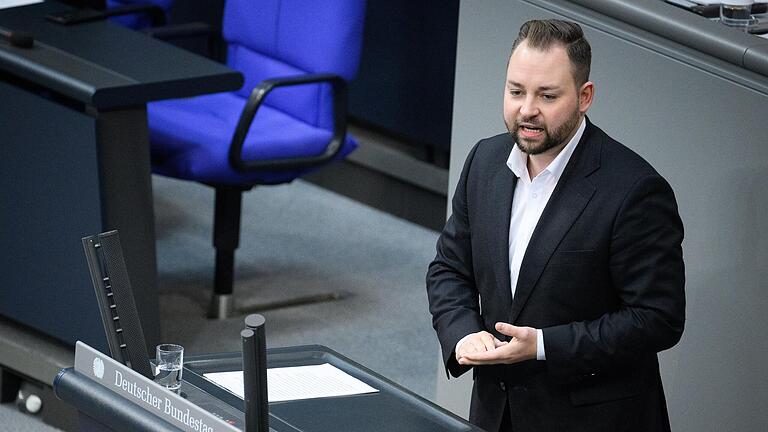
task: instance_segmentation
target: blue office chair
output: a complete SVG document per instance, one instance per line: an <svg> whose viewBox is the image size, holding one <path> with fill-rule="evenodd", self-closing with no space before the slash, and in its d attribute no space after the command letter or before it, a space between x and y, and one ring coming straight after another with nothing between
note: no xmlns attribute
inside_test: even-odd
<svg viewBox="0 0 768 432"><path fill-rule="evenodd" d="M106 0L105 4L107 13L111 15L110 20L130 28L138 30L146 28L163 26L168 22L169 12L174 0Z"/></svg>
<svg viewBox="0 0 768 432"><path fill-rule="evenodd" d="M231 296L233 289L234 253L239 243L240 218L242 193L257 185L271 185L289 182L330 162L344 157L356 147L354 139L346 133L346 82L356 74L361 50L365 0L338 0L328 1L306 0L226 0L222 33L227 44L227 65L243 73L246 83L240 91L151 103L148 107L153 172L166 176L200 182L215 188L214 245L216 252L214 291L210 316L225 319L232 309ZM320 294L271 305L278 306L331 299L335 295Z"/></svg>

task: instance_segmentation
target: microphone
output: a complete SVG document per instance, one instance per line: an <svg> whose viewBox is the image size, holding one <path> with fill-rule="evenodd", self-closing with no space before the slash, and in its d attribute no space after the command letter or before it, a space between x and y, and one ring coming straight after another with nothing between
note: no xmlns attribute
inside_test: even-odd
<svg viewBox="0 0 768 432"><path fill-rule="evenodd" d="M28 33L21 31L12 31L4 30L0 29L0 37L9 41L9 43L13 46L26 49L34 47L34 39L32 35Z"/></svg>
<svg viewBox="0 0 768 432"><path fill-rule="evenodd" d="M244 395L245 417L245 432L270 432L267 383L267 369L265 327L265 318L257 314L252 314L245 318L246 329L241 331L243 351Z"/></svg>

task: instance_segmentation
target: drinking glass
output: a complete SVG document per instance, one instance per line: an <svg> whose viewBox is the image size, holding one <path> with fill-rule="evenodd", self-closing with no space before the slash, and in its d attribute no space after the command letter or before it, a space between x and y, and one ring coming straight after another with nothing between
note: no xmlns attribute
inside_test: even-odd
<svg viewBox="0 0 768 432"><path fill-rule="evenodd" d="M181 383L183 363L183 357L184 349L181 345L173 344L161 344L156 346L156 352L157 372L154 381L172 391L176 392L180 389Z"/></svg>

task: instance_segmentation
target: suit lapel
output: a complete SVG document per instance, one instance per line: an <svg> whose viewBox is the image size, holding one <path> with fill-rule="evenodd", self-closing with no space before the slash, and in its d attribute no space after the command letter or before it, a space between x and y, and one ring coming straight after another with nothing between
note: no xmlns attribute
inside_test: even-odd
<svg viewBox="0 0 768 432"><path fill-rule="evenodd" d="M506 157L494 174L489 189L492 192L488 195L493 201L487 227L494 227L494 231L489 240L491 256L493 260L493 268L496 282L498 289L493 291L499 296L494 300L503 305L511 305L512 297L510 288L509 251L508 244L512 202L517 179L513 172L506 166ZM507 155L514 144L510 138Z"/></svg>
<svg viewBox="0 0 768 432"><path fill-rule="evenodd" d="M512 323L516 321L550 258L565 235L587 205L595 191L594 186L584 178L598 168L601 142L593 139L596 128L588 122L583 136L567 165L552 195L545 208L533 233L523 259L508 323Z"/></svg>

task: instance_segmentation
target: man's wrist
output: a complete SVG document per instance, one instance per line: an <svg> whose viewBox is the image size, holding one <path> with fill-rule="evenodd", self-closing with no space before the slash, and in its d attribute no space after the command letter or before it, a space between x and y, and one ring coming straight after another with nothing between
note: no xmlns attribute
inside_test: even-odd
<svg viewBox="0 0 768 432"><path fill-rule="evenodd" d="M459 340L455 346L454 354L457 361L459 360L459 355L458 357L459 350L461 346L472 334L470 333Z"/></svg>

